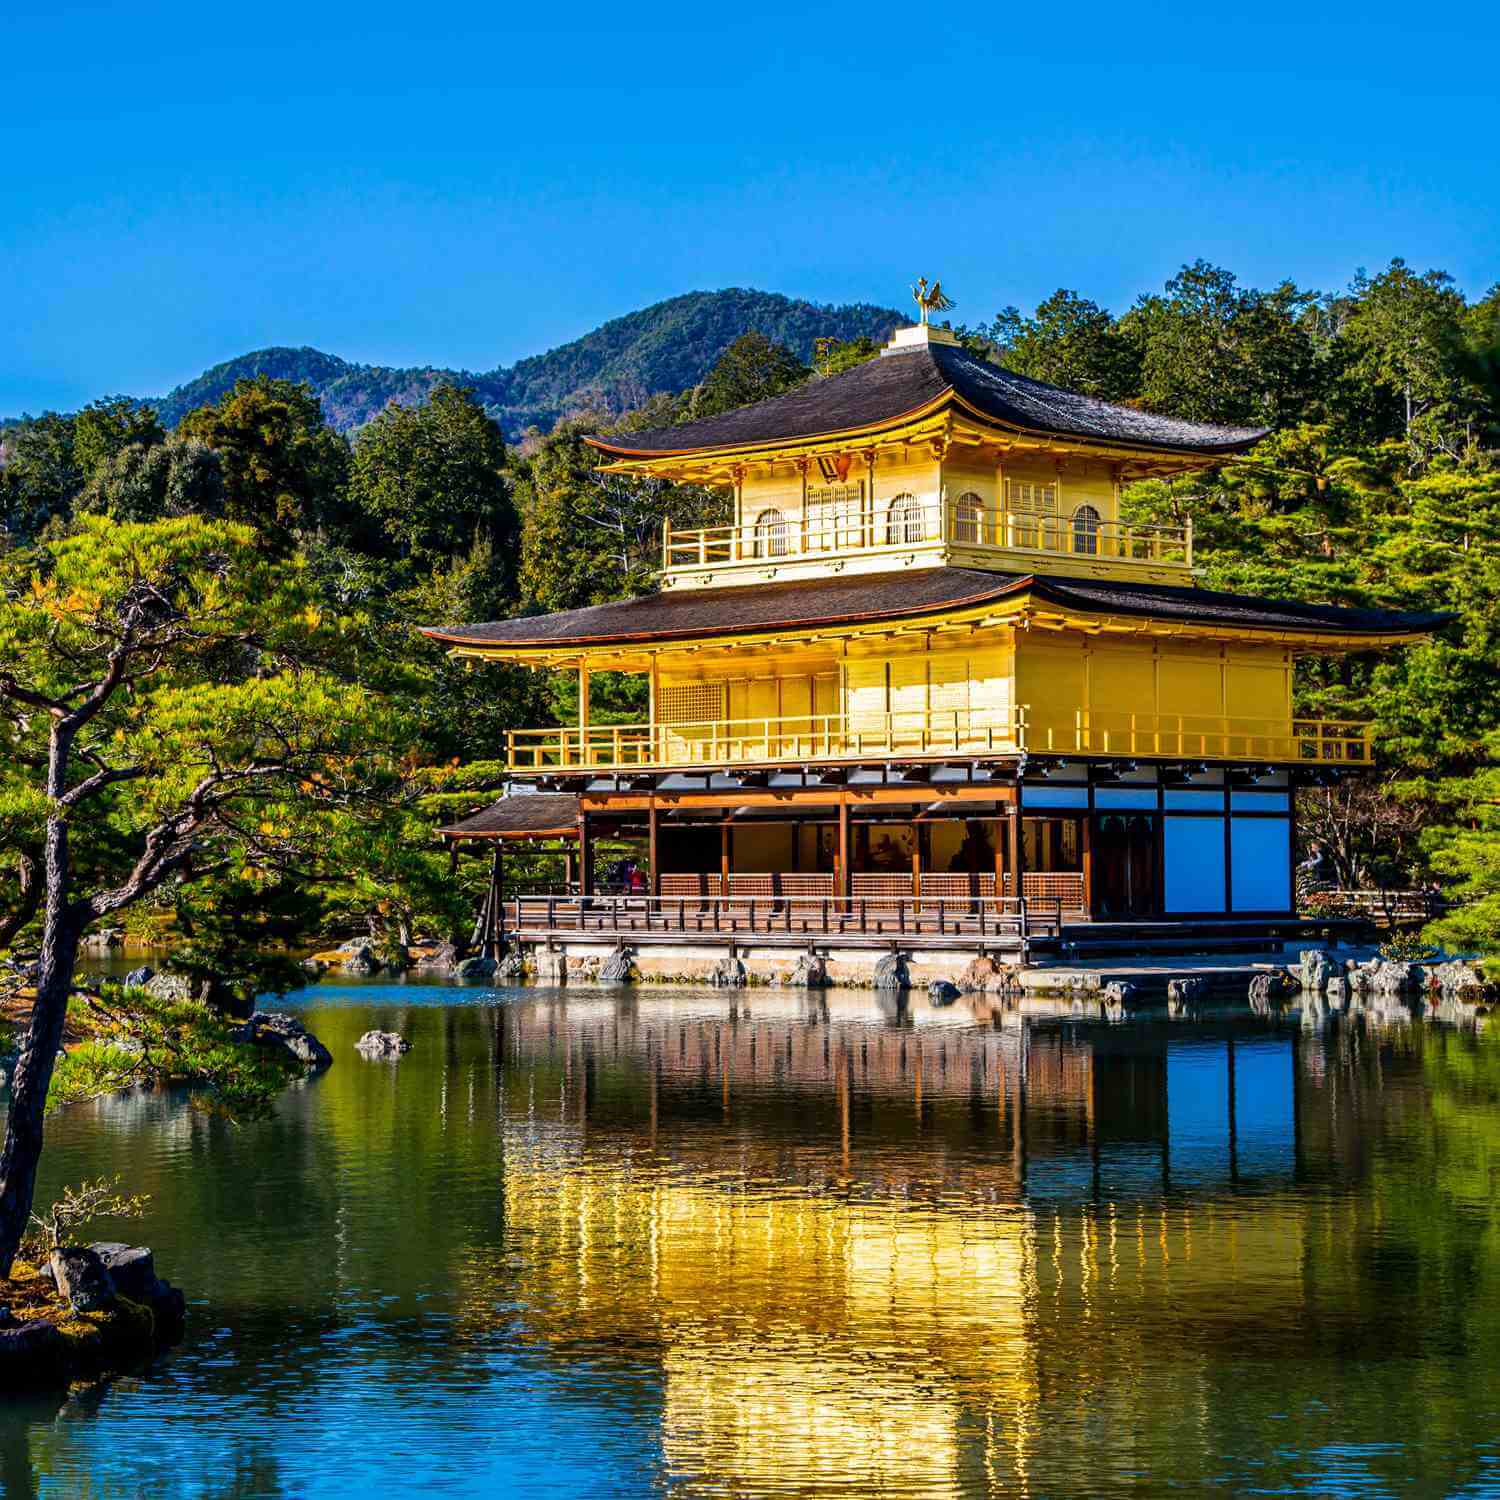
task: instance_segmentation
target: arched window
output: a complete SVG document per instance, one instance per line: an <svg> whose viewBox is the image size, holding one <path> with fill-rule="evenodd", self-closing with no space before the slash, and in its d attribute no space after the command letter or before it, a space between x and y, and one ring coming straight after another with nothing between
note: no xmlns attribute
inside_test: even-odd
<svg viewBox="0 0 1500 1500"><path fill-rule="evenodd" d="M979 544L982 538L983 504L981 497L975 492L964 492L956 501L953 514L953 541Z"/></svg>
<svg viewBox="0 0 1500 1500"><path fill-rule="evenodd" d="M756 557L774 557L785 556L789 552L787 523L781 512L773 508L765 510L757 516L754 526L752 555Z"/></svg>
<svg viewBox="0 0 1500 1500"><path fill-rule="evenodd" d="M1100 513L1093 506L1084 504L1078 507L1072 515L1073 552L1083 554L1096 555L1099 550L1099 530L1101 519Z"/></svg>
<svg viewBox="0 0 1500 1500"><path fill-rule="evenodd" d="M924 519L919 501L908 492L896 496L889 504L886 538L888 544L897 544L919 542L924 539Z"/></svg>

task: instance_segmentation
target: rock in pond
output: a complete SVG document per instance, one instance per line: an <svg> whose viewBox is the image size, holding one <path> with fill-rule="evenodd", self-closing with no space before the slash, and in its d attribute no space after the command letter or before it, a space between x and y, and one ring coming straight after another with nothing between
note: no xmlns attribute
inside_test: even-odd
<svg viewBox="0 0 1500 1500"><path fill-rule="evenodd" d="M398 1033L376 1030L370 1030L363 1034L354 1045L360 1053L369 1058L396 1059L411 1049L411 1043Z"/></svg>
<svg viewBox="0 0 1500 1500"><path fill-rule="evenodd" d="M108 1273L117 1293L137 1301L149 1302L161 1295L167 1286L156 1275L152 1250L143 1246L131 1246L122 1242L96 1242L87 1248L96 1257Z"/></svg>
<svg viewBox="0 0 1500 1500"><path fill-rule="evenodd" d="M307 1030L301 1021L292 1016L280 1013L256 1012L230 1035L233 1040L253 1043L260 1046L280 1048L300 1063L315 1070L325 1068L333 1063L332 1055L316 1036Z"/></svg>
<svg viewBox="0 0 1500 1500"><path fill-rule="evenodd" d="M351 944L341 966L346 973L372 975L382 972L384 965L375 952L373 945L367 942Z"/></svg>
<svg viewBox="0 0 1500 1500"><path fill-rule="evenodd" d="M889 991L901 991L909 988L909 974L905 960L900 954L885 954L874 967L873 984L875 989Z"/></svg>
<svg viewBox="0 0 1500 1500"><path fill-rule="evenodd" d="M148 965L143 965L128 972L124 978L124 984L131 987L144 987L155 977L155 970Z"/></svg>
<svg viewBox="0 0 1500 1500"><path fill-rule="evenodd" d="M463 960L455 966L453 970L455 977L466 980L475 979L489 979L494 977L498 967L496 959L487 957L475 956Z"/></svg>
<svg viewBox="0 0 1500 1500"><path fill-rule="evenodd" d="M95 1312L110 1307L116 1299L116 1287L100 1256L91 1249L77 1246L69 1246L53 1250L49 1263L55 1285L74 1312Z"/></svg>
<svg viewBox="0 0 1500 1500"><path fill-rule="evenodd" d="M599 967L597 977L600 983L628 983L638 977L630 950L622 945L614 949L605 959Z"/></svg>
<svg viewBox="0 0 1500 1500"><path fill-rule="evenodd" d="M745 988L748 982L748 972L742 960L734 955L727 955L715 964L708 977L710 985L717 988Z"/></svg>
<svg viewBox="0 0 1500 1500"><path fill-rule="evenodd" d="M1278 969L1257 973L1249 980L1248 997L1253 1008L1264 1009L1289 998L1295 987L1293 982L1287 974Z"/></svg>
<svg viewBox="0 0 1500 1500"><path fill-rule="evenodd" d="M809 952L798 955L791 969L781 976L779 981L784 987L805 988L826 988L829 983L826 963L821 955Z"/></svg>
<svg viewBox="0 0 1500 1500"><path fill-rule="evenodd" d="M493 976L498 982L513 983L524 979L526 970L526 957L520 949L514 949L499 961Z"/></svg>
<svg viewBox="0 0 1500 1500"><path fill-rule="evenodd" d="M949 981L939 979L931 981L928 987L928 993L930 1002L935 1005L944 1006L950 1005L960 998L962 992L959 986Z"/></svg>
<svg viewBox="0 0 1500 1500"><path fill-rule="evenodd" d="M1299 974L1302 991L1321 995L1334 971L1334 965L1329 956L1323 949L1302 950L1299 956Z"/></svg>

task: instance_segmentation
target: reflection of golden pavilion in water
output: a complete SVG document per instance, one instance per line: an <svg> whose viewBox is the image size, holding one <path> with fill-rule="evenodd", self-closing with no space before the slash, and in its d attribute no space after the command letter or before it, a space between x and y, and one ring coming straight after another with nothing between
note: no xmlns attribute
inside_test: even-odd
<svg viewBox="0 0 1500 1500"><path fill-rule="evenodd" d="M507 1012L506 1054L531 1080L555 1064L558 1088L507 1113L506 1232L527 1245L517 1299L533 1334L569 1347L649 1349L664 1373L663 1453L669 1472L685 1482L802 1493L828 1486L865 1493L1028 1489L1036 1449L1072 1419L1121 1420L1112 1459L1130 1469L1132 1380L1152 1354L1139 1335L1148 1326L1170 1341L1232 1336L1251 1305L1258 1327L1296 1314L1305 1219L1284 1209L1273 1186L1245 1212L1204 1195L1175 1205L1131 1175L1133 1159L1161 1147L1173 1122L1191 1134L1184 1156L1210 1194L1222 1187L1201 1170L1214 1153L1190 1133L1210 1118L1131 1103L1148 1139L1130 1142L1122 1099L1144 1088L1169 1090L1175 1041L1152 1040L1131 1052L1110 1037L942 1024L934 1012L909 1029L829 1023L798 999L755 994L746 1014L708 1016L668 1000L527 1005ZM1086 1213L1049 1205L1048 1170L1076 1186L1079 1169L1114 1182ZM1232 1042L1189 1046L1183 1065L1214 1081ZM1293 1045L1282 1037L1256 1067L1275 1057L1290 1086ZM1225 1102L1231 1174L1237 1107L1232 1088ZM847 1002L868 1019L873 1003Z"/></svg>

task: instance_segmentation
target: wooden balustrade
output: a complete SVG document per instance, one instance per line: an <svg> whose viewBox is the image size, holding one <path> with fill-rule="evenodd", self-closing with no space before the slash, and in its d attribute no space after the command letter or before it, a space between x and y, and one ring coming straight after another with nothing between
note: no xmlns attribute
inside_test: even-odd
<svg viewBox="0 0 1500 1500"><path fill-rule="evenodd" d="M706 937L715 935L749 940L888 939L895 937L1021 944L1031 938L1060 936L1064 908L1057 900L1007 897L914 900L887 896L843 898L806 891L794 892L769 884L765 893L752 893L745 884L735 895L708 894L718 876L686 877L702 885L659 896L546 896L514 898L504 905L507 930L536 939L552 935ZM731 880L783 882L786 876L730 876Z"/></svg>
<svg viewBox="0 0 1500 1500"><path fill-rule="evenodd" d="M660 724L597 725L509 731L507 738L509 767L519 771L574 768L607 770L636 768L791 763L901 756L1065 754L1369 766L1374 761L1369 725L1357 721L1107 712L1080 709L1060 714L1019 706L995 711L935 710L847 715L810 715Z"/></svg>
<svg viewBox="0 0 1500 1500"><path fill-rule="evenodd" d="M923 547L966 548L997 552L1031 552L1189 569L1193 566L1192 522L1180 527L1103 520L1086 507L1079 513L1026 513L993 506L977 507L950 496L890 512L880 500L845 514L814 518L789 515L773 523L759 521L692 529L663 528L663 567L667 570L787 561L808 557L848 556Z"/></svg>

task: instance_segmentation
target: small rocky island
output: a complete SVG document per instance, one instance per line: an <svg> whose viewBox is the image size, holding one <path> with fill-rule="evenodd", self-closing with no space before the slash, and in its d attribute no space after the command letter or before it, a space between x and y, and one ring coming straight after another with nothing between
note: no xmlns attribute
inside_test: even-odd
<svg viewBox="0 0 1500 1500"><path fill-rule="evenodd" d="M185 1307L183 1292L157 1275L151 1249L118 1242L101 1242L55 1248L42 1266L16 1261L3 1293L10 1300L0 1311L0 1390L43 1389L120 1373L144 1363L182 1338Z"/></svg>

